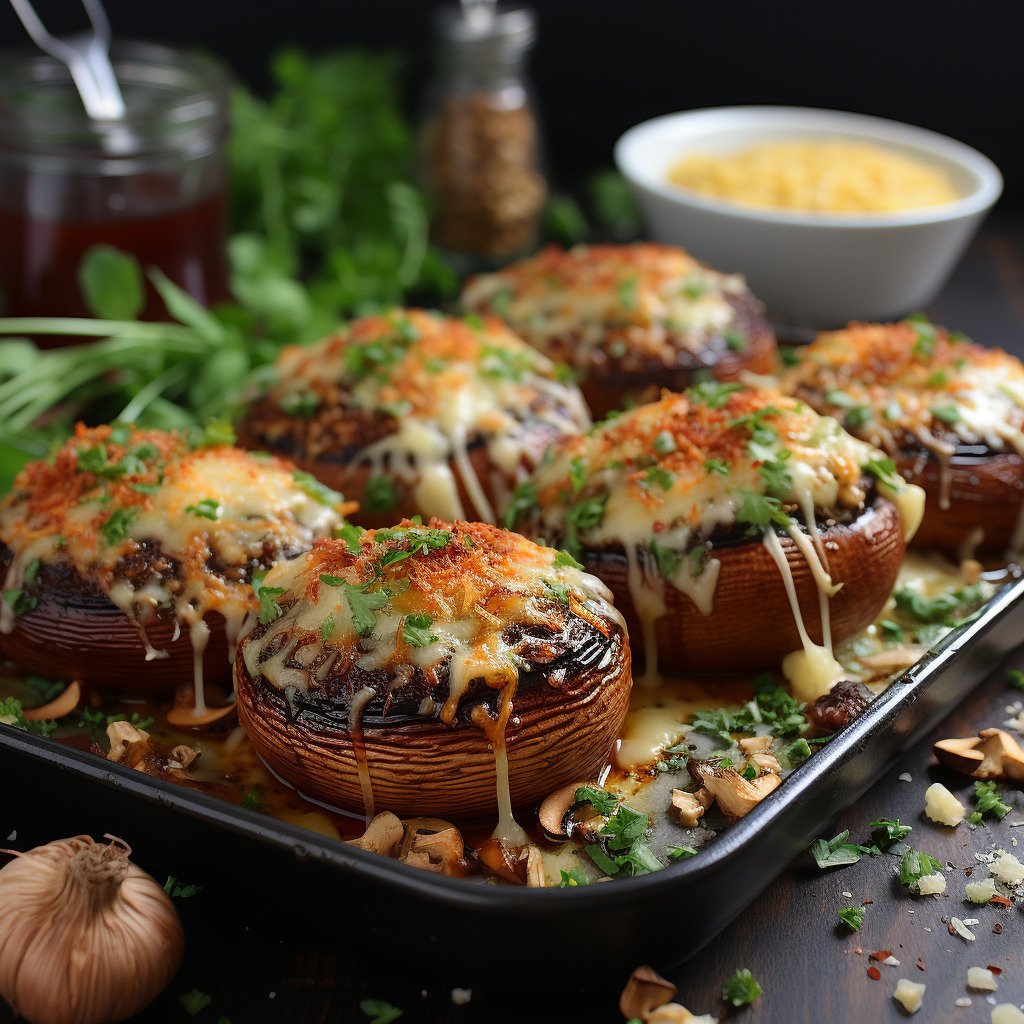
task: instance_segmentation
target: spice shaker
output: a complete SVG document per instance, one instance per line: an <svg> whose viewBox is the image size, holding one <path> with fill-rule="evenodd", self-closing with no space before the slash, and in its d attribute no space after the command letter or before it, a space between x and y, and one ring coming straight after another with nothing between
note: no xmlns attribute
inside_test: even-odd
<svg viewBox="0 0 1024 1024"><path fill-rule="evenodd" d="M433 240L467 270L494 267L515 256L531 251L537 244L540 220L548 189L542 169L542 148L532 89L524 72L527 56L535 38L535 17L529 9L502 10L482 5L441 8L437 14L435 79L427 95L420 136L422 179L433 205L431 233Z"/></svg>
<svg viewBox="0 0 1024 1024"><path fill-rule="evenodd" d="M128 112L118 121L92 121L86 112L66 66L52 57L32 51L11 50L0 53L0 285L0 310L12 316L78 316L86 313L77 276L83 256L93 245L106 244L133 254L144 268L156 267L206 305L227 298L227 171L224 147L228 132L229 74L212 58L150 43L127 41L114 43L111 56ZM163 307L150 287L144 316L162 316Z"/></svg>

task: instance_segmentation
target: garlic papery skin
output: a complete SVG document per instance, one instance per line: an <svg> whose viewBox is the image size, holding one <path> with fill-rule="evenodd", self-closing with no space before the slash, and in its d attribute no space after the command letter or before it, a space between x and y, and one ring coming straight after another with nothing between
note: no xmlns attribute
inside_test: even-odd
<svg viewBox="0 0 1024 1024"><path fill-rule="evenodd" d="M85 835L49 843L24 853L9 851L17 858L0 870L0 994L16 1013L34 1024L105 1024L126 1019L143 1009L167 986L180 965L184 946L182 926L174 905L157 881L129 860L130 849L118 838L105 845Z"/></svg>

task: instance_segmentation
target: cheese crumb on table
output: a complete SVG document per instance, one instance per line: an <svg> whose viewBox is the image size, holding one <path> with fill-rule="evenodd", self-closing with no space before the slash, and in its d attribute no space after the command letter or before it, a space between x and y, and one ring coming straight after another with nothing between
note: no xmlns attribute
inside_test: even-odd
<svg viewBox="0 0 1024 1024"><path fill-rule="evenodd" d="M1009 1003L996 1005L992 1010L991 1015L991 1024L1024 1024L1024 1013L1017 1007Z"/></svg>
<svg viewBox="0 0 1024 1024"><path fill-rule="evenodd" d="M972 967L968 969L967 983L967 987L974 990L981 991L995 991L998 987L998 983L992 971L985 968L977 967Z"/></svg>
<svg viewBox="0 0 1024 1024"><path fill-rule="evenodd" d="M972 902L978 904L983 904L988 902L995 896L999 894L994 879L990 877L978 882L968 882L965 888L965 896Z"/></svg>
<svg viewBox="0 0 1024 1024"><path fill-rule="evenodd" d="M926 986L921 983L912 982L906 979L899 979L892 997L910 1014L916 1013L921 1007Z"/></svg>
<svg viewBox="0 0 1024 1024"><path fill-rule="evenodd" d="M918 891L921 895L942 894L946 892L946 879L944 875L939 872L923 876L918 880Z"/></svg>
<svg viewBox="0 0 1024 1024"><path fill-rule="evenodd" d="M965 813L965 807L942 783L934 783L925 791L925 813L928 818L937 823L954 827L963 820Z"/></svg>

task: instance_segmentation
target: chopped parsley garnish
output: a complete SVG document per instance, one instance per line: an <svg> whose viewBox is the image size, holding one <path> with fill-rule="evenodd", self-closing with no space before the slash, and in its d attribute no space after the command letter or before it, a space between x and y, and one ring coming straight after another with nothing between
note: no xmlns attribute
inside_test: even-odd
<svg viewBox="0 0 1024 1024"><path fill-rule="evenodd" d="M573 555L566 551L559 550L556 553L552 563L553 568L559 568L566 567L579 570L583 570L584 567Z"/></svg>
<svg viewBox="0 0 1024 1024"><path fill-rule="evenodd" d="M849 843L849 830L844 830L831 840L819 839L810 847L810 852L819 868L823 869L857 863L865 852L870 852L868 848Z"/></svg>
<svg viewBox="0 0 1024 1024"><path fill-rule="evenodd" d="M743 385L736 383L728 383L711 380L701 381L686 389L685 394L691 401L704 405L711 409L720 409L724 407L731 395L738 391L742 390Z"/></svg>
<svg viewBox="0 0 1024 1024"><path fill-rule="evenodd" d="M262 786L258 784L244 794L240 802L241 807L263 813L266 813L266 808Z"/></svg>
<svg viewBox="0 0 1024 1024"><path fill-rule="evenodd" d="M653 439L653 447L656 453L660 455L668 454L676 450L677 446L673 435L667 431L662 431Z"/></svg>
<svg viewBox="0 0 1024 1024"><path fill-rule="evenodd" d="M722 993L722 999L734 1007L749 1005L762 994L762 988L748 969L738 969L734 975L725 982Z"/></svg>
<svg viewBox="0 0 1024 1024"><path fill-rule="evenodd" d="M527 374L535 369L533 350L514 350L498 346L484 345L480 362L480 370L485 377L510 381L516 383L521 382Z"/></svg>
<svg viewBox="0 0 1024 1024"><path fill-rule="evenodd" d="M543 584L559 602L567 606L570 604L569 588L564 584L557 581L544 580Z"/></svg>
<svg viewBox="0 0 1024 1024"><path fill-rule="evenodd" d="M300 489L310 497L324 505L334 508L344 500L341 494L325 485L308 472L297 470L293 474L293 479Z"/></svg>
<svg viewBox="0 0 1024 1024"><path fill-rule="evenodd" d="M448 530L424 528L420 526L381 529L375 532L375 541L380 542L388 542L397 541L402 547L388 550L381 556L378 566L381 570L418 554L427 555L430 551L444 548L452 540L452 533Z"/></svg>
<svg viewBox="0 0 1024 1024"><path fill-rule="evenodd" d="M573 495L579 494L586 484L587 480L587 473L586 466L582 457L576 456L570 461L569 468L569 477Z"/></svg>
<svg viewBox="0 0 1024 1024"><path fill-rule="evenodd" d="M911 350L916 357L924 359L933 355L937 339L937 328L922 314L915 314L906 318L905 322L913 329L917 337Z"/></svg>
<svg viewBox="0 0 1024 1024"><path fill-rule="evenodd" d="M592 528L600 523L604 515L608 493L598 496L584 499L569 507L565 514L565 535L564 548L575 556L580 553L579 531Z"/></svg>
<svg viewBox="0 0 1024 1024"><path fill-rule="evenodd" d="M383 1000L374 998L368 998L360 1001L359 1006L362 1013L370 1019L369 1024L391 1024L404 1015L402 1010Z"/></svg>
<svg viewBox="0 0 1024 1024"><path fill-rule="evenodd" d="M99 528L102 535L107 544L112 545L124 540L128 535L137 510L133 508L119 508L112 513L110 517L101 524Z"/></svg>
<svg viewBox="0 0 1024 1024"><path fill-rule="evenodd" d="M612 875L622 872L629 876L660 870L663 866L646 844L646 835L649 824L649 816L621 804L613 815L609 817L598 833L599 842L587 846L586 851L597 866L607 874Z"/></svg>
<svg viewBox="0 0 1024 1024"><path fill-rule="evenodd" d="M929 388L939 388L945 386L949 381L949 377L947 371L941 369L932 373L925 382L925 386Z"/></svg>
<svg viewBox="0 0 1024 1024"><path fill-rule="evenodd" d="M203 428L192 428L188 434L188 443L192 449L197 449L224 445L231 446L236 443L236 433L231 423L225 420L212 419Z"/></svg>
<svg viewBox="0 0 1024 1024"><path fill-rule="evenodd" d="M672 578L681 568L684 558L683 554L675 550L661 545L652 538L649 543L649 550L655 559L660 577L667 579Z"/></svg>
<svg viewBox="0 0 1024 1024"><path fill-rule="evenodd" d="M195 1017L204 1009L213 1003L213 998L209 995L197 989L194 989L179 996L179 1003L190 1017Z"/></svg>
<svg viewBox="0 0 1024 1024"><path fill-rule="evenodd" d="M883 850L887 850L896 843L901 841L914 830L912 826L901 823L899 819L892 820L884 819L875 819L870 824L872 840Z"/></svg>
<svg viewBox="0 0 1024 1024"><path fill-rule="evenodd" d="M387 512L394 508L398 502L397 490L394 482L390 477L383 475L373 475L368 478L364 491L364 504L367 511L371 513L382 513Z"/></svg>
<svg viewBox="0 0 1024 1024"><path fill-rule="evenodd" d="M382 591L366 591L367 583L356 585L341 581L342 588L351 613L354 631L362 638L371 635L376 625L376 613L386 605L390 599L388 594Z"/></svg>
<svg viewBox="0 0 1024 1024"><path fill-rule="evenodd" d="M689 858L695 856L698 851L692 846L681 846L677 845L668 847L666 851L666 855L670 861L676 861Z"/></svg>
<svg viewBox="0 0 1024 1024"><path fill-rule="evenodd" d="M307 419L311 419L323 403L321 397L313 391L307 390L300 390L282 396L279 403L281 408L287 415Z"/></svg>
<svg viewBox="0 0 1024 1024"><path fill-rule="evenodd" d="M221 505L217 500L210 498L205 498L195 504L186 506L185 511L195 516L215 521L220 517L221 509Z"/></svg>
<svg viewBox="0 0 1024 1024"><path fill-rule="evenodd" d="M846 907L838 910L838 917L842 923L854 931L859 931L863 923L865 912L865 908L863 905L858 907Z"/></svg>
<svg viewBox="0 0 1024 1024"><path fill-rule="evenodd" d="M709 289L709 285L698 277L694 276L690 276L683 280L680 286L680 293L686 298L690 300L697 300L706 294Z"/></svg>
<svg viewBox="0 0 1024 1024"><path fill-rule="evenodd" d="M1008 683L1015 688L1019 690L1024 690L1024 672L1018 669L1009 670L1008 677Z"/></svg>
<svg viewBox="0 0 1024 1024"><path fill-rule="evenodd" d="M904 486L904 480L899 474L893 460L888 458L869 460L862 468L877 479L880 484L897 491L902 490Z"/></svg>
<svg viewBox="0 0 1024 1024"><path fill-rule="evenodd" d="M38 605L38 597L21 587L19 588L8 588L2 592L2 597L10 607L15 615L21 615L31 611ZM40 559L35 559L26 566L23 576L24 584L31 585L35 582L41 567Z"/></svg>
<svg viewBox="0 0 1024 1024"><path fill-rule="evenodd" d="M745 489L737 489L736 494L740 496L741 503L737 513L737 520L749 526L748 534L763 532L772 523L787 528L791 525L791 517L782 510L782 504L780 499Z"/></svg>
<svg viewBox="0 0 1024 1024"><path fill-rule="evenodd" d="M515 294L514 288L509 287L498 289L491 297L489 303L489 308L500 317L505 317L508 312L510 304Z"/></svg>
<svg viewBox="0 0 1024 1024"><path fill-rule="evenodd" d="M725 476L729 474L730 470L729 463L723 460L715 459L708 459L704 461L704 468L710 474L715 474Z"/></svg>
<svg viewBox="0 0 1024 1024"><path fill-rule="evenodd" d="M397 331L394 334L383 336L361 344L350 345L345 351L345 365L347 373L357 382L375 374L384 379L387 375L383 371L401 360L405 354L412 339L407 336L407 332Z"/></svg>
<svg viewBox="0 0 1024 1024"><path fill-rule="evenodd" d="M1001 799L995 783L990 781L986 782L979 781L974 783L974 797L977 809L967 818L971 824L979 824L985 814L990 814L1000 821L1012 808Z"/></svg>
<svg viewBox="0 0 1024 1024"><path fill-rule="evenodd" d="M812 749L805 739L800 738L782 750L782 755L791 767L795 767L802 763L810 757L812 753Z"/></svg>
<svg viewBox="0 0 1024 1024"><path fill-rule="evenodd" d="M618 282L616 289L619 301L623 308L630 311L636 310L637 304L637 300L638 278L634 276Z"/></svg>
<svg viewBox="0 0 1024 1024"><path fill-rule="evenodd" d="M252 583L254 593L259 602L259 623L268 624L274 621L283 614L283 609L277 600L286 590L282 587L264 587L263 583L266 572L261 572L254 575Z"/></svg>
<svg viewBox="0 0 1024 1024"><path fill-rule="evenodd" d="M100 444L93 447L78 451L76 463L78 472L88 472L109 479L115 479L124 474L124 468L118 463L109 463L107 450L105 444Z"/></svg>
<svg viewBox="0 0 1024 1024"><path fill-rule="evenodd" d="M333 634L335 629L335 622L333 613L329 613L321 625L320 632L321 643L326 644Z"/></svg>
<svg viewBox="0 0 1024 1024"><path fill-rule="evenodd" d="M428 613L412 613L405 616L402 627L402 637L404 641L414 647L419 648L427 646L438 639L438 635L430 631L434 621Z"/></svg>
<svg viewBox="0 0 1024 1024"><path fill-rule="evenodd" d="M167 879L164 886L164 891L173 899L181 899L190 898L202 891L202 886L179 881L176 876L170 875Z"/></svg>
<svg viewBox="0 0 1024 1024"><path fill-rule="evenodd" d="M365 531L363 528L351 523L345 523L333 530L333 537L344 541L349 554L355 555L359 554L361 547L361 539Z"/></svg>
<svg viewBox="0 0 1024 1024"><path fill-rule="evenodd" d="M346 582L344 578L331 574L325 573L321 573L319 577L321 582L328 586L336 588L341 586Z"/></svg>
<svg viewBox="0 0 1024 1024"><path fill-rule="evenodd" d="M674 474L657 465L649 467L646 471L644 483L649 487L657 486L666 492L670 490L674 482L675 478Z"/></svg>
<svg viewBox="0 0 1024 1024"><path fill-rule="evenodd" d="M596 813L605 816L611 815L618 805L618 798L613 794L595 786L580 786L575 792L574 798L576 803L588 803Z"/></svg>
<svg viewBox="0 0 1024 1024"><path fill-rule="evenodd" d="M560 872L559 888L569 888L581 886L589 884L588 876L580 869L574 868L568 870L562 869Z"/></svg>
<svg viewBox="0 0 1024 1024"><path fill-rule="evenodd" d="M22 703L13 697L0 698L0 724L7 725L38 736L47 736L59 726L55 720L28 720L24 716Z"/></svg>
<svg viewBox="0 0 1024 1024"><path fill-rule="evenodd" d="M844 425L851 429L855 429L863 426L871 421L873 415L871 409L867 406L863 405L859 405L848 410L844 417Z"/></svg>
<svg viewBox="0 0 1024 1024"><path fill-rule="evenodd" d="M529 481L524 481L516 485L509 503L502 518L502 525L507 529L513 529L519 518L536 508L538 498L536 485Z"/></svg>
<svg viewBox="0 0 1024 1024"><path fill-rule="evenodd" d="M724 336L727 346L730 350L738 353L742 353L746 351L748 347L748 342L746 336L741 332L737 330L728 330L724 332Z"/></svg>
<svg viewBox="0 0 1024 1024"><path fill-rule="evenodd" d="M948 425L952 425L958 423L962 418L960 411L954 404L945 404L944 405L936 406L930 410L933 417L934 418Z"/></svg>
<svg viewBox="0 0 1024 1024"><path fill-rule="evenodd" d="M926 853L911 848L904 852L899 863L899 882L911 889L916 889L921 877L943 871L943 863Z"/></svg>
<svg viewBox="0 0 1024 1024"><path fill-rule="evenodd" d="M978 584L970 584L962 588L945 592L933 598L929 598L908 587L898 589L893 595L897 608L923 622L938 623L947 626L953 626L969 612L979 607L986 599L984 588Z"/></svg>
<svg viewBox="0 0 1024 1024"><path fill-rule="evenodd" d="M757 725L767 726L773 735L780 738L797 737L807 730L808 722L804 712L805 704L798 702L776 682L773 676L766 674L755 681L755 697L736 713L722 709L696 712L690 726L697 731L719 737L728 746L733 745L733 734L753 734Z"/></svg>
<svg viewBox="0 0 1024 1024"><path fill-rule="evenodd" d="M774 454L774 458L763 462L759 469L760 474L770 495L780 498L788 496L792 488L792 479L786 462L791 456L789 449L782 449Z"/></svg>

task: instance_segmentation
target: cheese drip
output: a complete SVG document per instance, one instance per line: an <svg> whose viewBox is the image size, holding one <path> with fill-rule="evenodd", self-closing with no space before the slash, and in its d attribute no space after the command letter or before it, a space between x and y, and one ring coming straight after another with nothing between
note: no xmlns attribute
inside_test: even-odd
<svg viewBox="0 0 1024 1024"><path fill-rule="evenodd" d="M495 524L499 514L487 492L492 470L497 469L506 489L539 464L550 439L577 434L591 422L577 388L555 380L555 365L515 336L495 317L469 322L409 309L388 317L365 317L353 322L343 332L308 348L284 350L277 364L279 384L273 393L285 405L292 394L327 392L327 407L392 414L397 428L363 448L357 460L374 475L392 476L407 486L420 513L449 521L470 518ZM362 366L363 352L372 352L372 372Z"/></svg>
<svg viewBox="0 0 1024 1024"><path fill-rule="evenodd" d="M167 650L156 647L149 637L155 623L172 616L172 643L180 637L182 624L188 625L192 649L196 717L206 712L202 659L210 637L209 615L224 619L230 660L244 620L257 603L248 577L254 563L274 561L306 549L344 521L332 498L303 487L292 464L276 458L261 460L225 444L193 449L184 434L81 426L50 463L32 463L20 474L15 491L0 505L0 537L15 553L2 589L20 586L32 560L69 563L83 580L96 583L136 627L148 661L169 657ZM145 572L128 577L119 569L123 560L149 559ZM17 623L11 607L4 600L0 604L0 630L10 632ZM164 563L146 553L157 548ZM178 565L177 575L167 572L170 563Z"/></svg>
<svg viewBox="0 0 1024 1024"><path fill-rule="evenodd" d="M476 702L469 711L470 723L484 733L493 753L497 822L494 837L519 846L528 839L513 815L508 745L521 664L530 644L528 638L507 639L510 625L545 626L557 635L570 615L608 620L626 630L603 583L523 537L481 524L438 525L435 521L426 527L407 522L397 528L363 534L361 555L354 555L339 542L320 546L304 558L273 568L263 585L282 588L282 614L261 631L254 620L240 642L240 655L251 678L262 678L275 689L317 694L333 672L387 673L389 695L422 673L432 692L420 702L419 713L458 729L466 700L485 686L494 697ZM368 703L382 695L381 683L367 683L351 697L348 724L367 815L373 812L372 763L362 722ZM372 628L356 622L346 588L369 582L390 597L373 612ZM413 616L428 623L412 644L403 632ZM388 542L412 545L397 551L405 557L384 564L382 556L397 554ZM432 568L430 543L443 574ZM500 542L504 546L496 556L490 548ZM374 537L391 538L375 548ZM498 708L494 716L487 709L492 702ZM460 558L457 570L448 559Z"/></svg>

